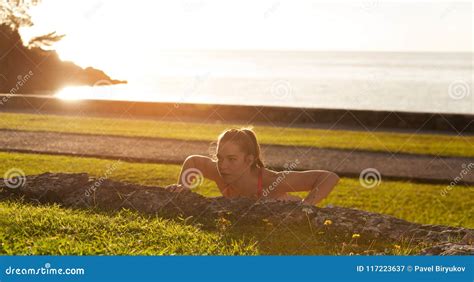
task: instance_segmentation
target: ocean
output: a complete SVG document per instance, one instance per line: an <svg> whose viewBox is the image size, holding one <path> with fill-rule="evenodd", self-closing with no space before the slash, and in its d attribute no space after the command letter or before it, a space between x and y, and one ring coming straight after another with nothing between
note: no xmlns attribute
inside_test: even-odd
<svg viewBox="0 0 474 282"><path fill-rule="evenodd" d="M316 108L352 109L419 112L474 114L473 75L472 71L473 61L472 53L405 53L371 52L247 51L172 51L159 53L153 61L157 66L155 71L149 71L128 80L130 84L88 88L78 87L64 89L57 96L64 98L107 99L185 103L199 103L253 105ZM141 70L135 70L139 75ZM96 84L103 85L103 81Z"/></svg>

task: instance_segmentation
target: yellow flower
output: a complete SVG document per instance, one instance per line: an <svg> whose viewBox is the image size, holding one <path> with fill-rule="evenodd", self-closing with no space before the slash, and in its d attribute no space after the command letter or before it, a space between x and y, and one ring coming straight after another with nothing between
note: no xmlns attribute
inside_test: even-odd
<svg viewBox="0 0 474 282"><path fill-rule="evenodd" d="M332 223L332 221L328 219L329 220L325 220L324 225L331 225Z"/></svg>
<svg viewBox="0 0 474 282"><path fill-rule="evenodd" d="M352 238L359 238L360 236L361 235L356 233L352 235Z"/></svg>
<svg viewBox="0 0 474 282"><path fill-rule="evenodd" d="M399 249L402 247L400 245L396 245L395 243L394 248Z"/></svg>

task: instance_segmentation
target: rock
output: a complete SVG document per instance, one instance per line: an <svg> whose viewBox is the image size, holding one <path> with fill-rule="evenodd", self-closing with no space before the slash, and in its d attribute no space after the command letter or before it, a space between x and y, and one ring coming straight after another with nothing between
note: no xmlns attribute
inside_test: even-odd
<svg viewBox="0 0 474 282"><path fill-rule="evenodd" d="M472 251L473 229L435 225L424 225L413 223L390 216L353 209L334 206L323 208L312 206L304 206L299 203L279 201L257 202L245 198L227 199L222 197L208 198L191 191L186 191L178 193L169 191L161 187L139 185L114 181L102 178L94 178L85 173L70 174L60 173L46 173L39 175L26 176L23 185L15 189L9 188L6 181L0 181L0 200L12 198L22 198L27 201L42 203L56 203L65 207L80 208L91 207L114 211L124 208L132 209L145 214L154 214L169 218L183 217L191 219L191 223L210 225L223 218L233 223L246 225L267 223L277 226L283 224L301 226L305 224L311 224L316 230L331 234L347 236L358 233L362 239L380 238L396 242L410 240L411 244L418 243L436 244L437 247L425 249L426 254L438 253L443 254L454 254ZM443 244L459 239L458 243Z"/></svg>
<svg viewBox="0 0 474 282"><path fill-rule="evenodd" d="M441 244L426 248L422 250L420 254L425 255L474 255L474 246L472 245L467 245L455 243L444 243L442 244Z"/></svg>
<svg viewBox="0 0 474 282"><path fill-rule="evenodd" d="M470 244L473 245L474 243L474 231L470 230L468 230L466 234L464 236L462 240L462 242L466 244Z"/></svg>

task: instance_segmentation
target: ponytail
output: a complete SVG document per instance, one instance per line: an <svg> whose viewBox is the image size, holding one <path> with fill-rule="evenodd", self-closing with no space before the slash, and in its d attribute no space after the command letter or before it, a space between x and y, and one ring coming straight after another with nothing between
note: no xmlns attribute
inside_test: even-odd
<svg viewBox="0 0 474 282"><path fill-rule="evenodd" d="M251 151L255 152L254 157L255 155L255 159L254 166L256 167L263 168L264 166L264 164L261 158L261 151L260 146L257 140L255 132L251 129L247 128L244 128L240 130L245 133L251 140L253 146L253 150Z"/></svg>

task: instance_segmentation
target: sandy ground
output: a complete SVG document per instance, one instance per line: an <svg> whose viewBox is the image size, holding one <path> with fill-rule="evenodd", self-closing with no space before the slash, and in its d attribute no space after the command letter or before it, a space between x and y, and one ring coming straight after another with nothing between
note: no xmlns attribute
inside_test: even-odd
<svg viewBox="0 0 474 282"><path fill-rule="evenodd" d="M396 154L335 149L321 149L309 147L295 146L263 145L262 148L265 162L269 166L279 170L286 168L291 168L295 170L320 169L333 171L342 176L358 177L363 170L371 168L377 170L380 174L382 179L403 179L421 182L449 184L456 177L462 177L462 183L469 184L474 184L474 173L471 172L461 176L462 169L474 162L474 158L442 157L408 154ZM48 154L55 154L118 159L140 162L180 164L188 156L194 154L210 155L210 142L196 141L187 141L171 139L110 136L44 132L0 130L0 151L32 152Z"/></svg>

